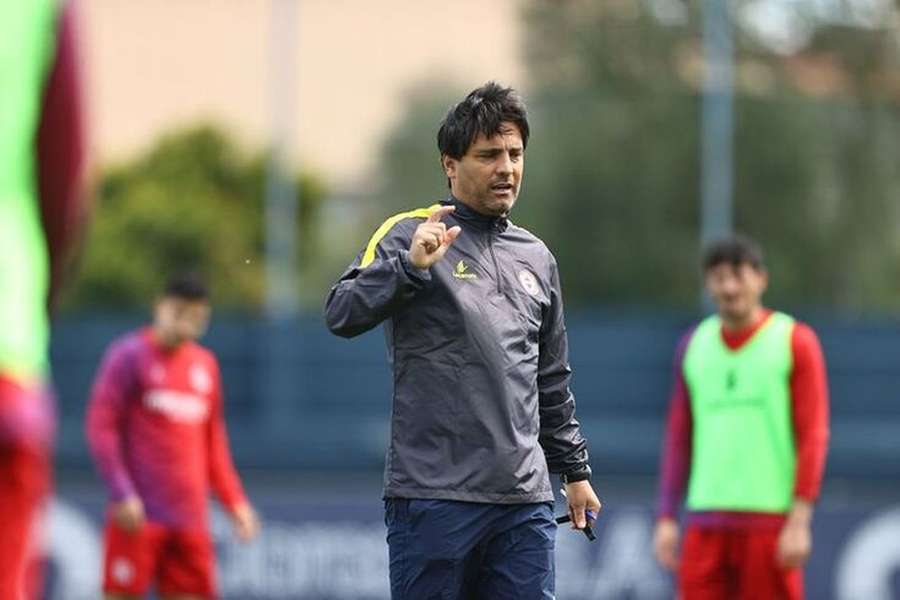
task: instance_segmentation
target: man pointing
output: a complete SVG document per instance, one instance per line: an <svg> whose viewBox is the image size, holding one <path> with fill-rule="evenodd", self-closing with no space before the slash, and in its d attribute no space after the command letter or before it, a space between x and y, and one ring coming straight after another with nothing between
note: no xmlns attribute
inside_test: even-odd
<svg viewBox="0 0 900 600"><path fill-rule="evenodd" d="M461 232L461 227L455 226L448 230L446 226L441 220L444 216L453 212L456 208L452 205L434 208L424 222L416 228L410 247L410 258L413 265L421 269L427 269L443 258L450 246Z"/></svg>
<svg viewBox="0 0 900 600"><path fill-rule="evenodd" d="M392 596L395 600L432 598L545 599L554 598L554 525L551 473L559 474L565 485L573 526L582 529L601 507L591 485L586 444L575 417L559 276L554 256L536 236L508 221L521 184L529 129L525 108L515 91L492 82L475 90L449 111L438 133L438 145L451 196L436 206L404 212L385 221L328 295L324 315L332 333L352 338L384 322L394 376L393 411L384 485Z"/></svg>

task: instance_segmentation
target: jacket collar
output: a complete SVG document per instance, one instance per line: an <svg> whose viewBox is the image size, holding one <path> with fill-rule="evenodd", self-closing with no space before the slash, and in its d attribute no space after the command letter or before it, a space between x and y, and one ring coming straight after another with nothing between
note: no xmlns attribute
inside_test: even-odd
<svg viewBox="0 0 900 600"><path fill-rule="evenodd" d="M508 227L509 223L507 216L500 217L487 216L477 212L457 198L450 194L447 199L441 202L442 205L449 205L456 206L452 216L462 222L487 230L492 230L503 233Z"/></svg>

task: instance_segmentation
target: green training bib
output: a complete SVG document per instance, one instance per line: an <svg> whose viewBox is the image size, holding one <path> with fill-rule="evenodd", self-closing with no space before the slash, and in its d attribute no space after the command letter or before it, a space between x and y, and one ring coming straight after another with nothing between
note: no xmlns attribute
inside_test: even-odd
<svg viewBox="0 0 900 600"><path fill-rule="evenodd" d="M37 196L35 145L47 72L54 52L58 2L54 0L17 0L0 2L0 261L0 374L26 379L43 377L47 369L48 323L46 300L49 276L48 256Z"/></svg>
<svg viewBox="0 0 900 600"><path fill-rule="evenodd" d="M698 327L687 347L683 365L684 379L689 391L693 421L693 447L687 506L690 511L742 511L772 513L786 512L792 504L796 460L792 422L790 380L792 365L791 341L794 324L792 317L775 312L745 345L733 352L722 339L720 317L714 316L706 319Z"/></svg>

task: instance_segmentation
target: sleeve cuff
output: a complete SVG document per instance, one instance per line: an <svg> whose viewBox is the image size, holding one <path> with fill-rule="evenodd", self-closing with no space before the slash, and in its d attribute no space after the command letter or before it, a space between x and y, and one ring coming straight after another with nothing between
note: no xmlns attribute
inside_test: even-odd
<svg viewBox="0 0 900 600"><path fill-rule="evenodd" d="M223 505L229 513L234 514L239 506L246 504L250 504L247 499L242 492L234 496L223 501Z"/></svg>
<svg viewBox="0 0 900 600"><path fill-rule="evenodd" d="M669 509L661 510L657 511L656 516L656 520L658 521L662 520L667 519L677 520L677 512Z"/></svg>
<svg viewBox="0 0 900 600"><path fill-rule="evenodd" d="M816 493L812 493L807 490L795 490L794 497L805 501L811 504L815 504L817 502L818 494Z"/></svg>
<svg viewBox="0 0 900 600"><path fill-rule="evenodd" d="M110 493L110 497L113 502L119 502L128 498L131 497L137 496L137 493L130 481L124 478L120 478L112 482Z"/></svg>
<svg viewBox="0 0 900 600"><path fill-rule="evenodd" d="M431 272L427 269L421 269L414 266L410 263L408 250L400 250L398 254L400 263L405 273L414 283L423 284L431 280Z"/></svg>
<svg viewBox="0 0 900 600"><path fill-rule="evenodd" d="M679 515L681 503L677 500L675 495L665 494L657 500L656 519L658 520L667 518L670 519L677 519Z"/></svg>

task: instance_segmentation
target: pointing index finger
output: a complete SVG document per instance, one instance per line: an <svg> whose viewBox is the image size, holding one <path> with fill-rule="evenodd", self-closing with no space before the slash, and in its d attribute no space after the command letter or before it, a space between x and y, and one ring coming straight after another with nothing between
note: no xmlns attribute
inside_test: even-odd
<svg viewBox="0 0 900 600"><path fill-rule="evenodd" d="M436 223L441 221L443 217L455 211L455 206L449 205L451 206L441 206L433 210L430 214L426 221L426 222L431 223Z"/></svg>

